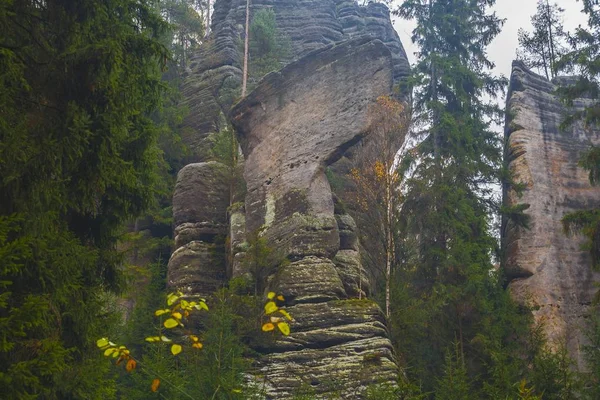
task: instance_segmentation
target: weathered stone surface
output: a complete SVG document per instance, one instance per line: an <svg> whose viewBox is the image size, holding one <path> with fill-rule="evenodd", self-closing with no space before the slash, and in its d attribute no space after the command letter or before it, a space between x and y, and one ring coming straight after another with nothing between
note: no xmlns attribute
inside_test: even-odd
<svg viewBox="0 0 600 400"><path fill-rule="evenodd" d="M350 215L346 214L336 214L335 216L338 226L339 233L340 239L340 250L359 250L359 246L357 232L357 228L356 224L354 220Z"/></svg>
<svg viewBox="0 0 600 400"><path fill-rule="evenodd" d="M379 307L370 300L354 300L331 301L315 304L299 304L288 307L289 312L296 318L292 325L292 334L281 339L261 361L260 371L265 380L269 398L288 398L309 388L309 394L316 396L326 393L338 392L341 398L359 399L366 386L377 383L394 381L398 375L392 347L387 335L384 318Z"/></svg>
<svg viewBox="0 0 600 400"><path fill-rule="evenodd" d="M282 267L280 272L276 274L275 281L273 286L280 288L279 292L284 295L288 302L295 303L302 303L306 302L311 303L327 301L335 299L345 298L346 294L342 282L334 264L329 259L310 256Z"/></svg>
<svg viewBox="0 0 600 400"><path fill-rule="evenodd" d="M565 340L572 356L583 366L581 347L584 340L581 331L585 324L585 317L595 292L594 282L600 282L600 274L591 272L591 262L588 252L582 249L584 238L580 236L567 236L563 231L561 220L568 212L600 207L600 188L590 186L587 172L578 166L579 157L592 145L600 145L600 131L587 129L578 124L562 132L559 127L566 110L553 93L556 87L545 79L529 71L520 62L514 62L507 105L506 145L505 159L517 182L525 186L521 197L512 187L504 187L504 200L507 205L528 204L529 208L524 212L531 217L529 230L517 227L511 221L504 221L502 235L505 252L505 268L511 280L509 287L515 298L532 306L535 320L543 323L550 343L555 345ZM580 100L574 105L582 106L586 100Z"/></svg>
<svg viewBox="0 0 600 400"><path fill-rule="evenodd" d="M269 288L284 295L296 322L292 324L292 334L265 350L270 353L260 360L262 374L271 386L270 398L287 398L300 388L306 378L314 393L330 393L339 389L343 398L358 398L367 383L382 381L393 384L398 372L392 354L392 348L380 309L371 301L350 299L368 293L368 280L361 281L362 269L355 223L349 215L335 211L332 192L324 170L369 131L368 109L378 96L392 93L394 67L389 49L380 41L367 38L359 38L313 52L264 78L260 85L232 110L232 122L237 131L245 158L246 198L245 202L246 232L260 232L274 252L271 262L275 272L268 280Z"/></svg>
<svg viewBox="0 0 600 400"><path fill-rule="evenodd" d="M190 164L186 166L179 172L173 196L173 217L175 229L175 249L195 240L201 240L207 242L213 242L216 235L226 235L228 226L227 209L229 202L228 169L225 165L213 161L213 162Z"/></svg>
<svg viewBox="0 0 600 400"><path fill-rule="evenodd" d="M328 181L323 171L325 166L340 156L343 151L367 132L367 106L381 95L388 95L392 89L392 67L390 51L379 41L359 39L313 53L298 62L289 65L279 72L269 74L256 89L232 110L232 121L239 135L246 161L245 176L248 192L246 198L246 227L250 232L264 225L268 227L276 220L280 226L283 219L292 217L296 213L330 219L332 228L337 231L332 196ZM312 221L306 221L307 226L314 225Z"/></svg>
<svg viewBox="0 0 600 400"><path fill-rule="evenodd" d="M217 162L188 164L179 172L173 196L173 210L175 249L169 261L167 282L169 287L182 290L187 293L206 297L224 284L226 277L226 270L224 240L228 230L227 209L229 202L228 170L226 166Z"/></svg>
<svg viewBox="0 0 600 400"><path fill-rule="evenodd" d="M339 276L344 286L344 288L348 296L352 298L359 298L366 297L370 291L370 283L369 274L364 269L359 251L350 249L340 249L336 254L332 261L334 262Z"/></svg>
<svg viewBox="0 0 600 400"><path fill-rule="evenodd" d="M374 3L361 7L353 0L252 0L251 15L265 7L274 8L279 34L289 39L292 54L282 64L290 64L277 73L268 75L230 114L229 110L240 94L242 53L240 44L245 20L246 0L215 0L211 37L193 58L182 88L185 103L190 112L185 122L184 141L192 147L191 161L206 160L210 146L210 135L222 128L230 115L240 137L245 158L244 175L248 188L243 207L230 208L228 216L223 211L226 197L216 196L225 189L219 182L209 188L203 176L206 166L185 173L176 195L179 209L175 210L176 249L169 266L169 281L185 284L202 294L219 285L226 268L205 271L204 263L215 261L209 258L212 240L225 232L229 234L228 273L234 277L247 275L243 265L248 238L260 231L273 251L268 268L274 272L267 280L268 287L285 295L295 320L291 335L275 343L259 361L261 375L267 380L268 398L283 399L291 397L305 383L318 395L340 391L342 398L360 399L366 384L397 381L397 368L381 311L373 302L353 299L369 292L369 283L362 265L356 223L347 213L335 212L331 189L323 170L363 137L368 128L367 108L376 97L392 93L392 88L408 76L408 61L385 6Z"/></svg>
<svg viewBox="0 0 600 400"><path fill-rule="evenodd" d="M169 261L168 269L167 284L170 288L182 290L185 294L198 295L203 297L207 297L212 294L224 284L226 277L224 253L224 249L222 245L197 241L193 241L175 250Z"/></svg>
<svg viewBox="0 0 600 400"><path fill-rule="evenodd" d="M230 269L231 267L230 276L234 278L242 276L248 271L244 271L244 270L242 261L245 253L246 231L245 217L242 205L231 211L230 218L229 238L230 248Z"/></svg>
<svg viewBox="0 0 600 400"><path fill-rule="evenodd" d="M217 0L214 5L211 37L191 59L190 68L182 86L183 100L190 111L184 124L187 128L184 140L193 149L192 162L206 159L209 146L208 138L211 133L219 130L225 123L224 117L240 92L242 56L241 41L245 19L246 0ZM251 5L251 16L263 8L274 8L279 33L291 43L290 61L301 58L313 51L360 36L367 36L380 39L392 53L394 83L401 83L409 73L409 64L403 47L392 25L387 7L379 3L371 3L361 7L353 0L252 0Z"/></svg>

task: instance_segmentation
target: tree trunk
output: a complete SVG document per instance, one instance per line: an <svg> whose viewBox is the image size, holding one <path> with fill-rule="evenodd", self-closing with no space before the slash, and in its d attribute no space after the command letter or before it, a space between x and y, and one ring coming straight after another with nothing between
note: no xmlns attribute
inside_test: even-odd
<svg viewBox="0 0 600 400"><path fill-rule="evenodd" d="M392 225L392 211L393 213L391 198L391 185L392 183L390 177L389 166L386 164L386 173L388 178L386 184L386 223L385 232L387 237L386 240L386 281L385 285L386 307L386 317L389 319L391 315L390 306L390 291L391 271L393 259L393 248Z"/></svg>
<svg viewBox="0 0 600 400"><path fill-rule="evenodd" d="M210 0L207 0L207 16L206 31L205 36L208 37L210 32L211 17L211 13L210 10L211 4Z"/></svg>
<svg viewBox="0 0 600 400"><path fill-rule="evenodd" d="M246 96L247 83L248 71L248 64L249 42L249 23L250 17L249 19L250 7L250 0L246 0L246 12L245 31L244 54L243 68L242 87L242 97Z"/></svg>
<svg viewBox="0 0 600 400"><path fill-rule="evenodd" d="M548 0L545 1L547 6L546 11L546 16L548 29L549 39L550 61L549 63L550 67L550 72L553 79L556 76L555 65L555 57L553 37L552 30L552 26L551 11L550 6Z"/></svg>

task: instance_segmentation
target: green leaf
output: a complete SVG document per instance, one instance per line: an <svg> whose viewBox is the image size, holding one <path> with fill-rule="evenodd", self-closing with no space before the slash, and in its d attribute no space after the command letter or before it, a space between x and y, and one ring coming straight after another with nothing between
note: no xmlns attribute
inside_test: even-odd
<svg viewBox="0 0 600 400"><path fill-rule="evenodd" d="M103 348L109 345L109 340L106 338L100 338L102 339L98 339L96 343L97 347L102 348Z"/></svg>
<svg viewBox="0 0 600 400"><path fill-rule="evenodd" d="M266 303L264 307L265 311L266 314L270 314L278 310L278 308L274 301L270 301Z"/></svg>
<svg viewBox="0 0 600 400"><path fill-rule="evenodd" d="M182 350L182 346L178 344L173 344L171 347L171 353L174 355L178 355Z"/></svg>
<svg viewBox="0 0 600 400"><path fill-rule="evenodd" d="M167 297L167 305L170 306L174 304L180 297L178 294L179 293L170 293Z"/></svg>
<svg viewBox="0 0 600 400"><path fill-rule="evenodd" d="M163 324L165 328L170 329L171 329L179 325L179 323L177 320L173 318L168 318L170 319L165 320Z"/></svg>
<svg viewBox="0 0 600 400"><path fill-rule="evenodd" d="M116 353L117 354L118 354L118 350L115 348L111 348L113 347L106 349L104 352L104 356L108 357Z"/></svg>
<svg viewBox="0 0 600 400"><path fill-rule="evenodd" d="M172 310L168 309L163 309L159 310L156 310L155 312L155 316L159 316L170 312Z"/></svg>
<svg viewBox="0 0 600 400"><path fill-rule="evenodd" d="M286 336L290 334L290 329L289 325L285 322L280 322L276 324L278 325L277 326L282 333Z"/></svg>

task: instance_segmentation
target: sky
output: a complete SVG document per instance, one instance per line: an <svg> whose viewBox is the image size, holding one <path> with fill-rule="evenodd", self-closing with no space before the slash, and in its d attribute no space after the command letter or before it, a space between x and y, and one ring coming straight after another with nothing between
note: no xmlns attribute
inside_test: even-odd
<svg viewBox="0 0 600 400"><path fill-rule="evenodd" d="M506 18L503 30L488 47L488 53L490 60L496 64L495 73L510 77L511 64L515 57L518 44L517 33L519 28L524 28L527 32L531 30L530 18L536 12L537 0L497 0L494 9L500 18ZM554 0L559 6L565 9L564 16L564 26L566 31L571 31L579 25L586 25L586 16L581 12L582 6L581 1L571 0ZM414 21L408 21L393 17L395 27L407 53L411 65L415 59L414 53L417 49L410 40L411 33L415 26Z"/></svg>

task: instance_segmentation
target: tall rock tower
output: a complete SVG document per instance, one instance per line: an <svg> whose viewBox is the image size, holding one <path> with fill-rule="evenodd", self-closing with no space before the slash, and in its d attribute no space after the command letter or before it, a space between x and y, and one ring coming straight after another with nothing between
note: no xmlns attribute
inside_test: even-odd
<svg viewBox="0 0 600 400"><path fill-rule="evenodd" d="M536 322L542 324L550 344L555 347L564 343L580 368L585 368L581 345L585 342L583 333L593 297L598 288L593 284L600 282L600 274L592 272L590 254L582 247L585 242L583 236L567 236L563 230L561 219L570 212L600 207L600 187L590 186L587 172L578 166L579 158L593 145L600 146L600 130L585 129L579 122L563 131L560 126L568 111L555 95L557 85L528 70L521 62L514 62L512 72L507 103L507 119L505 133L505 159L508 167L520 187L508 186L504 188L504 203L510 206L523 204L530 219L529 229L517 226L510 220L503 221L502 232L506 271L510 280L509 289L518 301L531 307ZM585 106L587 99L578 99L574 104L576 108Z"/></svg>
<svg viewBox="0 0 600 400"><path fill-rule="evenodd" d="M356 224L351 216L335 203L325 170L355 148L357 143L369 140L369 108L381 95L396 95L405 100L411 96L396 91L408 75L409 65L402 45L392 26L388 9L382 4L359 5L353 0L252 0L251 15L266 7L274 10L279 34L289 40L290 53L279 70L264 77L248 95L236 103L240 87L246 0L216 0L211 36L191 61L183 86L185 101L190 112L185 124L188 132L184 139L192 150L189 164L179 172L173 200L176 248L169 263L168 284L187 293L208 296L230 279L247 273L241 261L250 235L259 234L273 251L266 263L263 287L284 294L288 311L294 316L291 335L278 340L257 359L257 371L268 398L286 399L293 396L302 387L309 387L317 396L335 391L345 398L359 399L367 385L379 383L394 384L399 373L383 315L377 304L365 297L369 294L368 272L362 264ZM209 160L211 136L230 123L234 126L245 160L237 167L243 171L244 190L230 193L225 165Z"/></svg>

